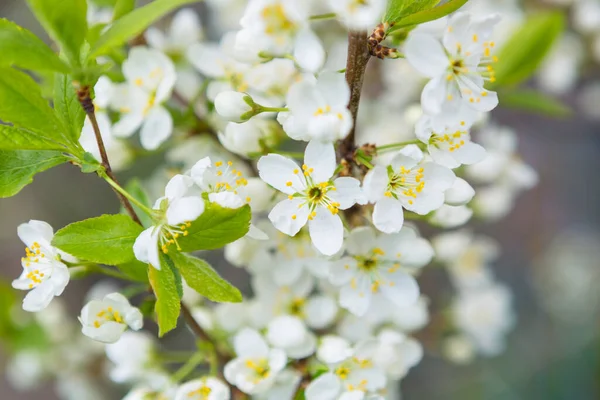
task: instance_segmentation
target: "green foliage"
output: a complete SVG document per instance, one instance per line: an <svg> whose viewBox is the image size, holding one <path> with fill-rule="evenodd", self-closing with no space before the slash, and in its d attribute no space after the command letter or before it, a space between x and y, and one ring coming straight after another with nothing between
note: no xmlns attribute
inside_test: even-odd
<svg viewBox="0 0 600 400"><path fill-rule="evenodd" d="M115 5L114 8L113 17L113 21L115 21L128 14L134 10L136 1L134 0L117 0Z"/></svg>
<svg viewBox="0 0 600 400"><path fill-rule="evenodd" d="M499 61L495 67L496 83L491 86L517 85L530 77L537 69L565 28L565 18L561 12L543 12L528 18L521 27L504 45L498 54Z"/></svg>
<svg viewBox="0 0 600 400"><path fill-rule="evenodd" d="M0 198L10 197L18 193L24 187L32 182L34 175L67 161L66 157L62 153L55 151L36 151L18 150L14 151L6 150L0 150Z"/></svg>
<svg viewBox="0 0 600 400"><path fill-rule="evenodd" d="M55 113L64 126L65 130L72 140L78 141L85 121L86 114L78 99L76 90L73 85L73 80L72 76L64 74L55 74L53 100Z"/></svg>
<svg viewBox="0 0 600 400"><path fill-rule="evenodd" d="M451 0L443 4L443 5L419 11L401 18L389 29L388 33L390 34L395 31L404 27L417 25L439 19L457 10L467 3L468 0ZM422 0L421 3L429 3L428 1Z"/></svg>
<svg viewBox="0 0 600 400"><path fill-rule="evenodd" d="M243 299L240 291L224 279L205 261L182 253L176 253L171 256L173 261L188 285L203 296L212 301L219 302L241 302Z"/></svg>
<svg viewBox="0 0 600 400"><path fill-rule="evenodd" d="M159 336L161 337L176 327L181 308L177 280L174 269L170 266L170 260L165 256L161 256L161 271L151 267L148 268L148 278L156 297L155 311L157 321L159 328Z"/></svg>
<svg viewBox="0 0 600 400"><path fill-rule="evenodd" d="M54 52L51 48L31 32L6 19L0 19L0 66L17 66L21 68L38 71L46 71L69 72L69 67Z"/></svg>
<svg viewBox="0 0 600 400"><path fill-rule="evenodd" d="M139 179L135 178L129 181L125 187L125 190L143 205L151 208L151 203L149 197L147 193L143 187ZM134 210L138 216L144 227L149 227L153 225L152 219L146 212L142 210L136 205L132 203ZM123 207L120 212L127 215L127 212Z"/></svg>
<svg viewBox="0 0 600 400"><path fill-rule="evenodd" d="M125 275L133 280L144 283L148 283L148 270L149 266L135 259L131 261L123 264L118 265L117 268Z"/></svg>
<svg viewBox="0 0 600 400"><path fill-rule="evenodd" d="M155 0L145 6L138 8L117 20L105 33L101 35L91 51L90 57L95 57L106 54L116 47L120 46L130 39L143 32L147 27L166 14L180 6L198 1L199 0Z"/></svg>
<svg viewBox="0 0 600 400"><path fill-rule="evenodd" d="M211 203L207 202L205 211L197 220L193 221L188 229L188 235L180 237L178 241L182 251L189 252L200 250L210 250L220 248L242 237L248 232L250 223L251 215L250 207L247 205L237 209L231 209L222 207L215 203Z"/></svg>
<svg viewBox="0 0 600 400"><path fill-rule="evenodd" d="M98 171L102 168L102 166L95 158L91 153L87 152L85 152L82 159L80 160L81 164L81 171L84 173L94 173Z"/></svg>
<svg viewBox="0 0 600 400"><path fill-rule="evenodd" d="M567 117L572 114L572 109L567 105L563 103L559 100L551 97L543 93L532 90L516 90L514 91L502 91L498 93L501 106L540 114L556 118Z"/></svg>
<svg viewBox="0 0 600 400"><path fill-rule="evenodd" d="M384 19L385 22L391 23L395 23L403 18L421 11L430 9L436 6L441 0L389 0L387 10Z"/></svg>
<svg viewBox="0 0 600 400"><path fill-rule="evenodd" d="M78 66L80 63L80 50L86 36L87 30L87 4L86 0L27 0L28 5L46 31L53 40L60 44L61 48L65 53L73 66Z"/></svg>
<svg viewBox="0 0 600 400"><path fill-rule="evenodd" d="M65 146L52 140L53 139L46 138L24 128L20 128L6 125L0 125L0 150L65 150Z"/></svg>
<svg viewBox="0 0 600 400"><path fill-rule="evenodd" d="M59 230L55 235L52 244L58 248L80 259L108 265L117 265L126 263L134 259L133 245L143 228L126 215L104 215L73 223Z"/></svg>
<svg viewBox="0 0 600 400"><path fill-rule="evenodd" d="M39 85L24 73L12 68L0 68L0 120L36 133L43 139L49 142L61 143L67 145L73 141L64 134L62 125L47 102L41 95ZM48 149L57 148L54 146Z"/></svg>

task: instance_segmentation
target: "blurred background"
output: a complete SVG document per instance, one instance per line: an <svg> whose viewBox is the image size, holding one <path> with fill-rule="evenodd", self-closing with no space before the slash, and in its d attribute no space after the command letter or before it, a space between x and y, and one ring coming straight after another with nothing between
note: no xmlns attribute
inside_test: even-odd
<svg viewBox="0 0 600 400"><path fill-rule="evenodd" d="M512 288L517 319L516 329L510 333L506 352L494 358L480 359L469 365L459 366L449 363L433 352L426 352L425 358L402 383L403 399L599 399L600 397L600 180L597 176L600 166L600 71L593 62L582 62L575 66L567 65L558 75L576 74L573 83L565 89L548 86L542 73L527 85L553 91L574 109L573 115L559 119L520 111L500 108L491 113L495 124L511 126L518 135L520 156L539 173L539 184L520 195L512 212L506 217L492 223L474 223L473 229L496 239L501 246L501 255L494 265L497 278ZM45 220L57 229L72 222L106 213L116 213L119 206L113 193L93 174L83 175L74 167L63 165L39 176L17 196L0 201L0 277L9 282L21 273L20 262L24 249L16 234L16 226L31 219ZM0 15L43 36L43 32L22 0L1 0ZM52 387L49 383L29 392L18 392L7 383L4 374L0 374L0 399L5 400L55 400ZM70 314L77 316L83 304L86 292L95 282L93 278L88 278L69 286L64 295ZM422 278L424 294L435 298L449 290L439 269L429 269ZM249 289L246 276L226 263L218 253L211 257L215 267L241 289ZM183 348L192 339L184 331L167 337L176 347ZM128 176L150 176L151 166L142 165L120 177L125 182ZM591 50L583 39L579 44L583 57L588 57ZM573 25L573 9L565 8L570 20Z"/></svg>

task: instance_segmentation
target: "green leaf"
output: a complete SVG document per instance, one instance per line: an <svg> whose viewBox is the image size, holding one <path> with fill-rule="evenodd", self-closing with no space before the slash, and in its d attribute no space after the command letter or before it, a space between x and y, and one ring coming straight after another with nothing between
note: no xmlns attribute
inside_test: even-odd
<svg viewBox="0 0 600 400"><path fill-rule="evenodd" d="M67 161L66 157L62 153L55 151L34 151L20 150L14 151L4 150L0 150L0 198L10 197L18 193L24 187L32 182L34 175Z"/></svg>
<svg viewBox="0 0 600 400"><path fill-rule="evenodd" d="M64 125L66 131L74 141L78 141L82 131L86 114L78 99L77 92L73 85L73 79L70 75L62 74L55 74L53 100L55 113Z"/></svg>
<svg viewBox="0 0 600 400"><path fill-rule="evenodd" d="M136 1L134 0L117 0L117 1L114 7L113 17L113 21L115 21L128 14L134 10Z"/></svg>
<svg viewBox="0 0 600 400"><path fill-rule="evenodd" d="M125 187L125 190L137 200L145 206L152 208L151 202L147 193L143 187L139 179L135 178L129 181ZM134 210L138 216L144 227L149 227L153 225L153 221L151 217L144 211L140 209L136 204L132 204ZM120 212L127 215L127 212L123 207Z"/></svg>
<svg viewBox="0 0 600 400"><path fill-rule="evenodd" d="M155 311L159 330L159 336L161 337L176 327L181 307L178 293L176 276L166 260L169 258L163 255L161 258L161 271L151 267L148 268L148 277L156 297Z"/></svg>
<svg viewBox="0 0 600 400"><path fill-rule="evenodd" d="M52 39L60 44L61 48L66 54L72 65L76 66L80 64L80 50L86 36L87 30L87 4L86 0L27 0L28 5L38 20Z"/></svg>
<svg viewBox="0 0 600 400"><path fill-rule="evenodd" d="M21 68L38 71L46 71L69 72L69 67L54 52L54 51L35 35L29 31L12 22L5 19L0 19L0 66L17 66Z"/></svg>
<svg viewBox="0 0 600 400"><path fill-rule="evenodd" d="M468 0L450 0L442 5L429 9L417 12L400 19L389 29L388 33L391 33L396 30L407 26L416 25L439 19L457 10L465 4L466 4Z"/></svg>
<svg viewBox="0 0 600 400"><path fill-rule="evenodd" d="M71 140L63 134L63 127L46 100L41 95L39 85L24 73L12 68L0 68L0 120L34 132L48 141L60 143L67 145Z"/></svg>
<svg viewBox="0 0 600 400"><path fill-rule="evenodd" d="M187 228L188 235L180 237L178 241L182 251L189 252L200 250L210 250L220 248L242 237L248 232L251 216L250 206L246 205L237 209L231 209L222 207L215 203L211 203L207 202L204 213Z"/></svg>
<svg viewBox="0 0 600 400"><path fill-rule="evenodd" d="M59 230L55 235L52 244L56 247L82 260L111 265L119 265L134 260L133 245L143 228L129 217L124 215L104 215L73 223Z"/></svg>
<svg viewBox="0 0 600 400"><path fill-rule="evenodd" d="M208 263L203 260L181 253L174 253L171 257L187 284L201 295L214 302L241 302L243 299L239 290L221 277Z"/></svg>
<svg viewBox="0 0 600 400"><path fill-rule="evenodd" d="M565 16L560 12L545 12L529 17L525 22L502 47L498 54L498 61L495 66L495 74L496 82L491 86L496 87L506 85L516 85L526 80L535 72L565 28Z"/></svg>
<svg viewBox="0 0 600 400"><path fill-rule="evenodd" d="M50 139L28 130L24 128L20 128L6 125L0 125L0 150L66 150L65 146Z"/></svg>
<svg viewBox="0 0 600 400"><path fill-rule="evenodd" d="M118 265L117 268L124 274L128 277L136 281L144 283L148 283L148 271L149 265L141 262L137 260L130 261L130 262Z"/></svg>
<svg viewBox="0 0 600 400"><path fill-rule="evenodd" d="M515 91L502 91L498 93L501 106L504 107L512 108L558 118L566 117L572 114L572 109L567 105L563 103L559 100L551 97L543 93L532 90L519 90Z"/></svg>
<svg viewBox="0 0 600 400"><path fill-rule="evenodd" d="M384 19L385 22L394 23L407 16L417 13L417 12L430 9L436 6L441 0L389 0L387 10Z"/></svg>
<svg viewBox="0 0 600 400"><path fill-rule="evenodd" d="M151 3L134 10L113 23L111 27L101 36L94 46L91 51L90 57L95 57L106 54L112 49L121 45L130 39L144 31L149 26L157 20L171 11L183 5L196 2L199 0L156 0Z"/></svg>
<svg viewBox="0 0 600 400"><path fill-rule="evenodd" d="M87 152L85 152L81 161L81 171L84 173L94 173L101 169L103 167L102 166L91 153Z"/></svg>

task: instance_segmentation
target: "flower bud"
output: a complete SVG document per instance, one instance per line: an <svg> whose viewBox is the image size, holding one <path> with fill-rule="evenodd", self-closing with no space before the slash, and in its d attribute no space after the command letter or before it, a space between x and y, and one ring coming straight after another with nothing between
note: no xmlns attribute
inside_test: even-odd
<svg viewBox="0 0 600 400"><path fill-rule="evenodd" d="M458 206L467 204L472 199L475 194L474 190L468 182L461 178L457 177L454 182L452 186L444 192L445 199L445 203L454 206Z"/></svg>
<svg viewBox="0 0 600 400"><path fill-rule="evenodd" d="M226 91L218 94L215 99L215 107L218 114L229 121L240 123L246 121L255 115L254 108L255 103L248 94L232 91Z"/></svg>

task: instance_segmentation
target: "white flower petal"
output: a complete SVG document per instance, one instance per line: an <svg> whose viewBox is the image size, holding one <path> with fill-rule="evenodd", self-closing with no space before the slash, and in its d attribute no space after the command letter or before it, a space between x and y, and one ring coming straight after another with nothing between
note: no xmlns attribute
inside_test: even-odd
<svg viewBox="0 0 600 400"><path fill-rule="evenodd" d="M329 256L335 254L341 249L343 242L343 225L339 216L333 214L328 210L322 207L316 208L316 215L313 219L309 221L309 232L313 244L318 251L325 255Z"/></svg>
<svg viewBox="0 0 600 400"><path fill-rule="evenodd" d="M169 225L173 226L181 224L185 222L190 222L196 220L204 211L205 207L204 200L200 197L194 197L190 196L188 197L184 197L177 199L170 203L166 213L167 221Z"/></svg>
<svg viewBox="0 0 600 400"><path fill-rule="evenodd" d="M297 164L291 160L278 154L270 154L259 159L257 166L260 178L269 185L282 192L288 194L293 194L304 188L303 177L302 172Z"/></svg>
<svg viewBox="0 0 600 400"><path fill-rule="evenodd" d="M384 275L387 281L382 283L379 287L383 295L399 307L406 307L415 303L419 297L420 291L416 280L411 276L400 271L395 271L397 272Z"/></svg>
<svg viewBox="0 0 600 400"><path fill-rule="evenodd" d="M342 384L339 378L334 373L325 373L311 382L306 389L305 394L306 400L336 400L342 388Z"/></svg>
<svg viewBox="0 0 600 400"><path fill-rule="evenodd" d="M384 197L375 203L373 214L373 223L378 230L387 233L392 233L399 232L403 225L404 220L402 203L394 198L388 197Z"/></svg>
<svg viewBox="0 0 600 400"><path fill-rule="evenodd" d="M295 60L301 68L309 72L316 73L321 67L325 60L325 51L319 38L311 29L303 29L296 35L295 48L293 54Z"/></svg>
<svg viewBox="0 0 600 400"><path fill-rule="evenodd" d="M431 78L435 78L443 75L445 70L449 67L449 61L445 51L442 45L435 37L424 34L415 33L409 35L405 45L405 55L408 62L418 71Z"/></svg>
<svg viewBox="0 0 600 400"><path fill-rule="evenodd" d="M304 225L306 225L310 211L307 206L301 206L305 201L297 197L292 199L287 199L280 202L272 209L268 216L270 220L277 229L290 236L295 236Z"/></svg>
<svg viewBox="0 0 600 400"><path fill-rule="evenodd" d="M237 357L266 357L269 352L269 347L261 335L256 331L252 329L244 328L234 337L233 344Z"/></svg>
<svg viewBox="0 0 600 400"><path fill-rule="evenodd" d="M336 167L335 151L332 143L324 143L317 140L314 140L309 142L305 150L304 163L310 168L314 169L310 175L315 183L327 182L332 176Z"/></svg>
<svg viewBox="0 0 600 400"><path fill-rule="evenodd" d="M163 106L157 106L152 108L146 116L141 129L140 136L140 141L143 148L147 150L155 150L165 141L171 136L173 128L173 121L169 112Z"/></svg>

